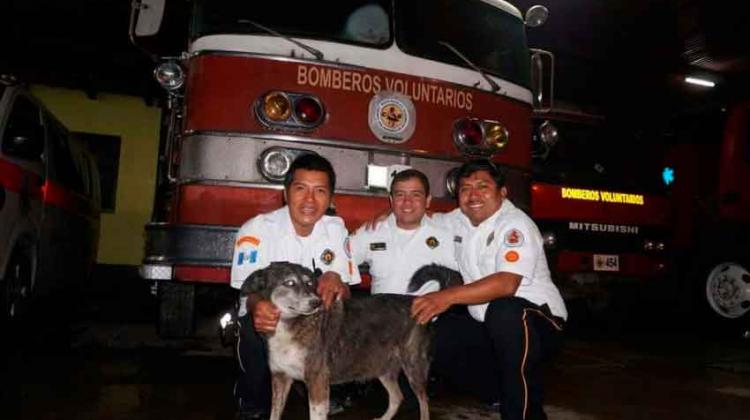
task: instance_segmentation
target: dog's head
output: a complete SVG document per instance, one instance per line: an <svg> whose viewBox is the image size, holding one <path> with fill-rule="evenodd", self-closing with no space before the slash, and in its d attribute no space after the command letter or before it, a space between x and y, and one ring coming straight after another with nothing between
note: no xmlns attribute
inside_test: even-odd
<svg viewBox="0 0 750 420"><path fill-rule="evenodd" d="M322 308L322 300L316 295L317 281L312 271L300 265L283 262L274 262L267 268L255 271L243 284L242 293L255 293L272 302L281 312L281 318L293 318L298 316L311 315Z"/></svg>

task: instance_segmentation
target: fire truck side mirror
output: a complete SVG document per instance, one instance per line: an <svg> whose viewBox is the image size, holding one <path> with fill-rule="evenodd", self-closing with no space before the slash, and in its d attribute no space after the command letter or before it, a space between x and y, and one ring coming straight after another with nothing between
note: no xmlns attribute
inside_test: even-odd
<svg viewBox="0 0 750 420"><path fill-rule="evenodd" d="M533 104L536 111L548 111L553 108L554 103L554 55L549 51L538 49L531 49L531 80L533 100Z"/></svg>
<svg viewBox="0 0 750 420"><path fill-rule="evenodd" d="M528 9L526 13L524 18L524 22L527 27L534 28L541 26L545 23L549 15L549 11L548 8L542 5L534 5Z"/></svg>
<svg viewBox="0 0 750 420"><path fill-rule="evenodd" d="M163 19L165 4L165 0L134 0L131 5L131 25L134 18L133 32L137 37L152 36L158 33Z"/></svg>

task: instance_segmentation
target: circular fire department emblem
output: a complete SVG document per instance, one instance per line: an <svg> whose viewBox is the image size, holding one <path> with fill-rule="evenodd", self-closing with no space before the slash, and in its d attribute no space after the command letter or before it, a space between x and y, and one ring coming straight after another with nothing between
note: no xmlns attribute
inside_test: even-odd
<svg viewBox="0 0 750 420"><path fill-rule="evenodd" d="M320 258L323 263L327 265L330 265L333 261L335 257L335 254L329 249L325 249L322 254Z"/></svg>
<svg viewBox="0 0 750 420"><path fill-rule="evenodd" d="M388 143L401 143L406 141L410 138L414 131L416 122L416 115L414 106L411 100L406 96L397 92L385 91L381 91L371 99L369 110L369 125L373 133L382 141Z"/></svg>
<svg viewBox="0 0 750 420"><path fill-rule="evenodd" d="M397 133L403 130L408 120L408 115L404 105L397 100L391 99L380 103L378 109L378 121L381 127L386 130Z"/></svg>
<svg viewBox="0 0 750 420"><path fill-rule="evenodd" d="M426 244L429 248L433 249L439 246L439 242L437 238L433 236L431 236L426 239Z"/></svg>

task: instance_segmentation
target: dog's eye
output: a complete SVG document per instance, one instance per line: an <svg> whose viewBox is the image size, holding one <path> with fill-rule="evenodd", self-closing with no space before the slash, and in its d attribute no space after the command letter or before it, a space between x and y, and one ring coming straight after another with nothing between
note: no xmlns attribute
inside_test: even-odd
<svg viewBox="0 0 750 420"><path fill-rule="evenodd" d="M313 281L311 280L309 280L305 282L306 285L310 287L313 287Z"/></svg>
<svg viewBox="0 0 750 420"><path fill-rule="evenodd" d="M294 287L295 285L295 281L293 280L286 280L288 281L284 282L284 286L289 287Z"/></svg>

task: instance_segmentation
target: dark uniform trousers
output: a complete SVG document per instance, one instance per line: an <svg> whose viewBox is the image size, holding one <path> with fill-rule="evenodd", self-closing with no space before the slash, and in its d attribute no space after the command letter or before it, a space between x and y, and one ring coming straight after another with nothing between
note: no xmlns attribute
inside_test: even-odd
<svg viewBox="0 0 750 420"><path fill-rule="evenodd" d="M540 307L525 299L516 297L498 298L490 303L483 323L475 320L466 312L452 311L442 314L436 322L432 374L489 402L500 401L500 413L503 420L538 420L547 418L543 410L543 367L559 351L562 338L562 320L551 315L548 306Z"/></svg>
<svg viewBox="0 0 750 420"><path fill-rule="evenodd" d="M239 335L237 345L237 356L240 370L235 387L234 392L242 411L270 411L271 397L271 383L267 352L267 345L263 337L254 329L251 317L246 315L238 318L239 328Z"/></svg>

